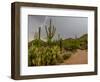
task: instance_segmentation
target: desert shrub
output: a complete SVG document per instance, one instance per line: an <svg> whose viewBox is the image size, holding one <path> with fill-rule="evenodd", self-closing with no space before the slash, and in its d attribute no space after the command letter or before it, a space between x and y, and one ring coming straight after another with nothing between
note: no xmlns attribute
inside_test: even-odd
<svg viewBox="0 0 100 82"><path fill-rule="evenodd" d="M63 48L66 50L74 51L73 50L75 51L77 49L87 49L88 45L88 42L87 37L88 39L87 34L85 34L79 38L73 39L71 38L63 40Z"/></svg>
<svg viewBox="0 0 100 82"><path fill-rule="evenodd" d="M60 52L60 50L59 46L47 47L37 47L35 46L33 47L34 46L30 47L31 48L27 51L29 51L28 54L29 57L28 62L29 62L28 65L31 66L35 66L48 65L55 65L59 63L63 62L63 58Z"/></svg>
<svg viewBox="0 0 100 82"><path fill-rule="evenodd" d="M85 40L81 41L80 42L80 49L87 49L88 47L87 41Z"/></svg>
<svg viewBox="0 0 100 82"><path fill-rule="evenodd" d="M80 49L87 49L88 47L88 36L89 35L85 34L79 38L80 44Z"/></svg>
<svg viewBox="0 0 100 82"><path fill-rule="evenodd" d="M71 52L67 52L63 54L63 58L64 60L70 58L70 57L72 53Z"/></svg>
<svg viewBox="0 0 100 82"><path fill-rule="evenodd" d="M79 48L80 42L78 40L70 39L72 40L67 40L63 41L63 48L66 50L70 50L71 51L75 50Z"/></svg>

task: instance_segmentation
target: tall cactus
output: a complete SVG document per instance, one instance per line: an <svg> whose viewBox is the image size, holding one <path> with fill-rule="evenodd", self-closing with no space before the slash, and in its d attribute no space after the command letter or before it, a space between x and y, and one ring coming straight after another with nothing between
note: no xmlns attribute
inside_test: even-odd
<svg viewBox="0 0 100 82"><path fill-rule="evenodd" d="M39 39L40 41L41 33L41 27L37 28L39 29Z"/></svg>
<svg viewBox="0 0 100 82"><path fill-rule="evenodd" d="M45 28L47 36L47 40L49 45L51 45L52 38L54 37L56 29L53 24L53 27L52 24L52 20L50 18L50 25L47 27L46 25Z"/></svg>
<svg viewBox="0 0 100 82"><path fill-rule="evenodd" d="M41 37L40 39L41 35L41 27L39 27L38 30L39 31L34 33L34 38L36 42L37 47L38 46L40 46L40 41Z"/></svg>
<svg viewBox="0 0 100 82"><path fill-rule="evenodd" d="M38 46L40 46L40 42L41 32L41 27L39 27L38 30Z"/></svg>
<svg viewBox="0 0 100 82"><path fill-rule="evenodd" d="M62 37L60 40L60 51L62 51Z"/></svg>
<svg viewBox="0 0 100 82"><path fill-rule="evenodd" d="M38 30L38 32L35 32L34 35L34 39L40 40L41 34L41 27L39 27Z"/></svg>

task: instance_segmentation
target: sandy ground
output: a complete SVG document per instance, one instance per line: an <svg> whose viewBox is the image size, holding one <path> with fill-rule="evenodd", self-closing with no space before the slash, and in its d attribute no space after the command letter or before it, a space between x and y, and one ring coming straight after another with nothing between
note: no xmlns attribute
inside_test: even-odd
<svg viewBox="0 0 100 82"><path fill-rule="evenodd" d="M87 64L88 62L88 58L87 51L85 50L77 50L77 52L73 53L69 59L65 60L63 64Z"/></svg>

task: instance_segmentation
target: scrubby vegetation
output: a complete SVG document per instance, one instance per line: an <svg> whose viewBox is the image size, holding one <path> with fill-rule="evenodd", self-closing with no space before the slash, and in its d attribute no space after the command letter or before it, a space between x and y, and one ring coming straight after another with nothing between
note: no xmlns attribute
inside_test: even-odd
<svg viewBox="0 0 100 82"><path fill-rule="evenodd" d="M87 34L85 34L79 38L73 39L67 39L63 40L63 45L64 49L74 51L72 50L81 49L87 49Z"/></svg>
<svg viewBox="0 0 100 82"><path fill-rule="evenodd" d="M34 40L32 40L32 41L28 43L28 66L42 66L46 65L44 66L51 65L58 65L62 63L63 63L63 61L69 58L70 58L70 57L74 51L76 51L78 49L87 49L87 34L85 34L79 38L71 39L73 38L65 39L64 40L60 37L60 33L58 36L59 39L57 40L53 40L53 38L56 32L56 29L53 25L52 27L52 22L50 18L50 24L49 26L45 26L46 36L47 34L47 40L46 42L42 40L41 39L41 27L38 28L38 33L35 33L34 36Z"/></svg>

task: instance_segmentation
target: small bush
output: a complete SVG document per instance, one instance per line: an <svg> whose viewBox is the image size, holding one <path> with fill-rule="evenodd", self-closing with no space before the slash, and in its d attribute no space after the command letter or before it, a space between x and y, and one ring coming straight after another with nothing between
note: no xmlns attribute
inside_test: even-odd
<svg viewBox="0 0 100 82"><path fill-rule="evenodd" d="M59 63L63 62L63 58L60 52L60 50L59 46L47 47L38 47L34 46L36 47L31 47L29 50L29 56L28 63L29 61L28 65L31 66L35 66L48 65L55 65Z"/></svg>
<svg viewBox="0 0 100 82"><path fill-rule="evenodd" d="M65 52L67 53L63 54L63 58L64 60L69 58L70 57L72 53L70 52Z"/></svg>

